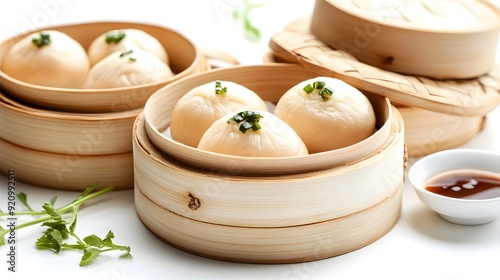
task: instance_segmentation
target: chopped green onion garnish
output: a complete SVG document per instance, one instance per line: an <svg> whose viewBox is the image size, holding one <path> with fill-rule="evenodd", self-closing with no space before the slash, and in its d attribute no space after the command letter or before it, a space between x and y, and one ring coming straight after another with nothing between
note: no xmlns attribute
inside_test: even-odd
<svg viewBox="0 0 500 280"><path fill-rule="evenodd" d="M125 51L120 54L120 57L122 57L129 54L133 53L133 50L128 50L130 51Z"/></svg>
<svg viewBox="0 0 500 280"><path fill-rule="evenodd" d="M128 50L130 51L127 51L120 53L120 57L122 57L133 53L133 50ZM137 61L138 60L134 57L129 57L129 60L133 62Z"/></svg>
<svg viewBox="0 0 500 280"><path fill-rule="evenodd" d="M249 129L253 127L253 125L251 123L245 122L243 123L242 123L239 129L241 131L244 133Z"/></svg>
<svg viewBox="0 0 500 280"><path fill-rule="evenodd" d="M231 118L227 121L228 124L234 121L235 122L239 124L241 123L239 130L244 133L251 128L254 132L262 128L261 127L259 123L260 119L264 117L260 114L260 113L252 111L243 111L236 114Z"/></svg>
<svg viewBox="0 0 500 280"><path fill-rule="evenodd" d="M236 114L233 118L234 121L238 123L239 123L245 120L243 115L239 114L237 116Z"/></svg>
<svg viewBox="0 0 500 280"><path fill-rule="evenodd" d="M223 94L227 92L227 87L223 87L221 86L221 82L222 81L219 80L215 81L215 91L217 95L219 94Z"/></svg>
<svg viewBox="0 0 500 280"><path fill-rule="evenodd" d="M105 40L105 42L109 44L110 43L119 43L126 35L125 33L121 31L116 31L118 32L110 32L106 33Z"/></svg>
<svg viewBox="0 0 500 280"><path fill-rule="evenodd" d="M327 87L323 89L322 89L319 94L320 94L324 101L327 101L333 94L333 90L331 88Z"/></svg>
<svg viewBox="0 0 500 280"><path fill-rule="evenodd" d="M261 127L259 123L258 122L254 122L252 125L252 127L253 131L257 131L257 130L261 129Z"/></svg>
<svg viewBox="0 0 500 280"><path fill-rule="evenodd" d="M313 83L314 87L317 89L323 89L325 85L325 83L321 81L317 81Z"/></svg>
<svg viewBox="0 0 500 280"><path fill-rule="evenodd" d="M309 94L315 91L316 89L319 90L319 94L322 98L325 102L326 101L330 98L333 93L333 91L331 88L327 87L325 87L325 83L321 81L317 81L312 84L308 84L302 89L308 94Z"/></svg>
<svg viewBox="0 0 500 280"><path fill-rule="evenodd" d="M42 32L39 33L40 37L36 38L32 38L32 43L36 45L39 49L40 48L51 43L50 35Z"/></svg>
<svg viewBox="0 0 500 280"><path fill-rule="evenodd" d="M315 88L310 84L308 84L302 89L308 94L309 94L313 92Z"/></svg>

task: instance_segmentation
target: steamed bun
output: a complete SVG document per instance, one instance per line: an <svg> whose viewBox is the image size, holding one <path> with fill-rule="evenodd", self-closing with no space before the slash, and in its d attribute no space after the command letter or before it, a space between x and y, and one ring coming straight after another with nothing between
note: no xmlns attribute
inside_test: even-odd
<svg viewBox="0 0 500 280"><path fill-rule="evenodd" d="M118 51L122 52L132 50L141 50L149 52L155 55L166 64L169 64L168 56L165 49L157 39L144 31L136 29L124 29L120 30L112 30L101 35L92 41L88 49L88 55L90 59L91 65L95 65L95 64L109 55Z"/></svg>
<svg viewBox="0 0 500 280"><path fill-rule="evenodd" d="M115 88L133 86L154 83L170 78L174 75L169 67L154 55L148 52L137 50L123 52L115 52L99 62L91 68L84 86L86 88L100 89L109 88Z"/></svg>
<svg viewBox="0 0 500 280"><path fill-rule="evenodd" d="M2 71L11 77L20 81L36 85L53 87L68 88L79 88L83 85L89 70L90 66L88 57L83 47L75 40L64 33L54 30L46 30L40 32L32 33L13 45L5 55L5 59L2 65Z"/></svg>
<svg viewBox="0 0 500 280"><path fill-rule="evenodd" d="M199 143L198 149L218 153L237 156L252 157L282 157L307 155L308 151L304 143L293 129L283 121L271 113L264 111L245 111L228 114L214 122L204 134ZM258 126L254 129L254 123L257 118ZM243 127L246 123L249 127Z"/></svg>
<svg viewBox="0 0 500 280"><path fill-rule="evenodd" d="M305 143L310 153L316 153L346 147L366 139L375 132L375 115L371 104L365 95L355 88L338 79L327 77L318 77L300 83L289 90L281 97L276 106L274 113L292 127ZM323 88L319 88L323 82Z"/></svg>
<svg viewBox="0 0 500 280"><path fill-rule="evenodd" d="M176 104L172 112L172 117L170 125L170 132L173 139L191 147L197 147L200 139L206 130L217 120L231 112L246 110L257 110L268 111L266 104L257 94L245 87L236 83L228 81L213 81L194 88L184 95Z"/></svg>

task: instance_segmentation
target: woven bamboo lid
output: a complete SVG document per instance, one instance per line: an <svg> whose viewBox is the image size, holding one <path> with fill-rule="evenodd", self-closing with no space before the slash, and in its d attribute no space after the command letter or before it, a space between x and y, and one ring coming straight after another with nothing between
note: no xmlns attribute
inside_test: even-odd
<svg viewBox="0 0 500 280"><path fill-rule="evenodd" d="M470 116L484 116L500 104L500 69L497 67L486 74L472 79L453 79L441 80L418 76L406 75L384 70L361 62L349 53L345 51L334 49L309 32L310 19L306 18L295 21L283 31L277 33L272 36L269 45L275 56L284 61L298 63L316 71L320 74L339 78L362 90L386 96L393 102L408 106L421 108L433 111L455 115Z"/></svg>

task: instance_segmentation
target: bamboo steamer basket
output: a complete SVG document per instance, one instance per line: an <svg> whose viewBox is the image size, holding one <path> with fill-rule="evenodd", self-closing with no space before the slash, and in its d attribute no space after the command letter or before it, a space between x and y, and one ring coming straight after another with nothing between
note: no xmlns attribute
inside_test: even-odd
<svg viewBox="0 0 500 280"><path fill-rule="evenodd" d="M405 142L408 149L408 155L414 157L427 155L432 153L457 147L469 141L483 129L486 117L484 116L465 116L446 114L413 107L403 106L396 106L404 120L405 126Z"/></svg>
<svg viewBox="0 0 500 280"><path fill-rule="evenodd" d="M370 137L360 142L345 148L304 156L290 157L285 158L281 157L240 157L208 152L197 149L173 140L168 134L168 129L170 124L171 114L176 103L186 92L195 87L224 77L226 80L238 82L252 89L256 92L265 92L264 100L277 103L282 94L288 90L293 83L297 84L307 78L318 77L315 72L302 69L302 67L283 65L266 65L255 67L235 67L206 72L191 79L185 79L180 82L165 87L153 94L146 104L145 110L146 127L150 141L161 151L195 166L213 170L227 169L228 162L237 167L239 173L244 173L248 175L257 174L287 174L305 172L324 169L358 160L368 154L375 152L381 144L385 142L391 130L392 112L390 102L384 98L373 94L367 95L376 113L378 130ZM266 83L273 83L272 91L268 89ZM262 81L262 85L256 84L255 80Z"/></svg>
<svg viewBox="0 0 500 280"><path fill-rule="evenodd" d="M82 155L87 156L127 153L132 151L130 140L132 136L131 128L136 117L142 110L141 108L122 112L86 114L82 113L73 113L52 111L24 105L0 93L0 139L34 150L44 151L50 153Z"/></svg>
<svg viewBox="0 0 500 280"><path fill-rule="evenodd" d="M123 88L96 90L51 88L34 85L13 79L0 70L0 165L3 170L16 169L19 180L43 187L80 191L97 182L101 188L111 184L117 189L129 189L133 187L133 178L132 129L134 121L143 110L143 106L152 93L169 83L198 72L204 71L210 68L207 58L190 41L180 34L172 30L158 26L138 23L120 22L93 22L77 24L47 27L42 30L53 29L65 33L77 40L86 49L95 38L109 30L132 28L142 30L159 40L169 55L169 64L175 76L167 80L152 84ZM35 30L12 38L0 44L0 65L11 46Z"/></svg>
<svg viewBox="0 0 500 280"><path fill-rule="evenodd" d="M136 211L143 223L162 240L185 251L211 258L244 263L291 263L315 260L331 257L358 249L379 239L393 227L399 218L401 202L401 192L405 163L403 122L398 111L384 98L375 95L371 101L384 125L390 126L390 132L382 143L374 143L376 149L350 162L311 171L301 170L296 167L284 172L260 174L238 161L228 161L224 167L193 164L189 156L183 157L163 150L153 142L148 129L148 111L153 108L146 106L143 114L138 117L134 126L133 138L135 195ZM178 99L191 88L215 77L222 80L231 80L252 89L265 100L275 102L288 89L299 82L318 75L312 71L298 65L277 64L273 65L246 66L208 71L183 79L164 88L153 95L152 99L160 95L165 98L175 93ZM167 105L163 115L168 125L170 110ZM218 161L217 155L206 155L214 162Z"/></svg>
<svg viewBox="0 0 500 280"><path fill-rule="evenodd" d="M67 25L51 26L19 35L0 43L0 64L1 66L9 49L21 39L34 32L51 29L65 33L77 41L87 50L92 41L102 34L111 30L132 28L144 31L159 40L169 56L169 65L175 75L163 81L144 85L107 89L74 89L40 86L27 83L12 78L0 70L0 87L8 94L29 104L40 106L53 110L86 113L101 113L132 110L143 107L150 95L167 84L181 78L207 69L206 59L194 44L185 37L173 30L159 26L140 23L124 22L92 22Z"/></svg>
<svg viewBox="0 0 500 280"><path fill-rule="evenodd" d="M388 2L368 0L361 1L345 0L317 0L311 20L311 33L334 48L348 52L362 62L388 71L412 75L425 76L437 79L462 79L475 78L485 74L494 69L500 28L500 13L494 5L485 0L455 1L450 0L434 1Z"/></svg>
<svg viewBox="0 0 500 280"><path fill-rule="evenodd" d="M104 155L95 155L91 156L85 155L58 154L34 150L18 145L0 138L0 169L7 170L15 169L18 180L31 184L42 187L73 191L82 191L89 186L98 182L98 189L112 185L116 190L123 189L130 189L133 185L133 159L132 152Z"/></svg>
<svg viewBox="0 0 500 280"><path fill-rule="evenodd" d="M385 200L369 209L342 218L311 224L292 227L276 227L270 228L248 227L233 227L217 224L205 223L183 217L158 205L152 201L140 191L134 192L135 206L139 217L146 226L161 239L171 245L187 252L205 257L232 262L273 264L296 263L311 261L329 258L354 251L372 243L387 233L397 221L400 215L401 199L401 189L397 188L394 193Z"/></svg>
<svg viewBox="0 0 500 280"><path fill-rule="evenodd" d="M0 93L0 165L3 170L16 169L19 180L36 185L44 187L71 190L81 190L98 181L101 186L114 185L116 189L132 188L133 181L132 147L131 142L133 122L142 109L111 113L102 113L90 114L59 112L31 107L15 101Z"/></svg>
<svg viewBox="0 0 500 280"><path fill-rule="evenodd" d="M374 93L388 97L402 115L405 122L405 137L409 156L421 156L445 149L452 148L465 143L477 134L483 127L486 115L500 104L500 75L498 67L481 77L473 79L438 80L416 76L404 75L388 71L360 62L348 52L332 48L309 32L311 18L302 18L291 22L284 30L273 35L269 43L270 51L264 55L264 62L270 63L279 62L296 63L325 75L339 78L364 91Z"/></svg>

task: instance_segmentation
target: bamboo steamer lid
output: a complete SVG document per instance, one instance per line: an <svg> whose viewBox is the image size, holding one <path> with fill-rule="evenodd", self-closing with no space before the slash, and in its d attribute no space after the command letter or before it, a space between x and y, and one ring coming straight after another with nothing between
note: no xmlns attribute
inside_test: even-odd
<svg viewBox="0 0 500 280"><path fill-rule="evenodd" d="M311 33L334 48L348 52L364 63L392 72L429 77L439 79L456 79L473 78L486 74L495 66L498 37L500 29L500 18L498 9L487 1L479 0L460 1L452 0L430 1L423 0L411 1L341 0L317 0L311 22Z"/></svg>
<svg viewBox="0 0 500 280"><path fill-rule="evenodd" d="M484 116L500 104L500 69L496 68L481 77L469 79L439 80L417 76L405 75L384 70L361 62L345 51L333 49L313 35L286 30L273 35L269 45L276 56L286 61L299 63L322 74L341 79L361 90L378 94L388 97L391 101L400 104L448 114L468 116Z"/></svg>

